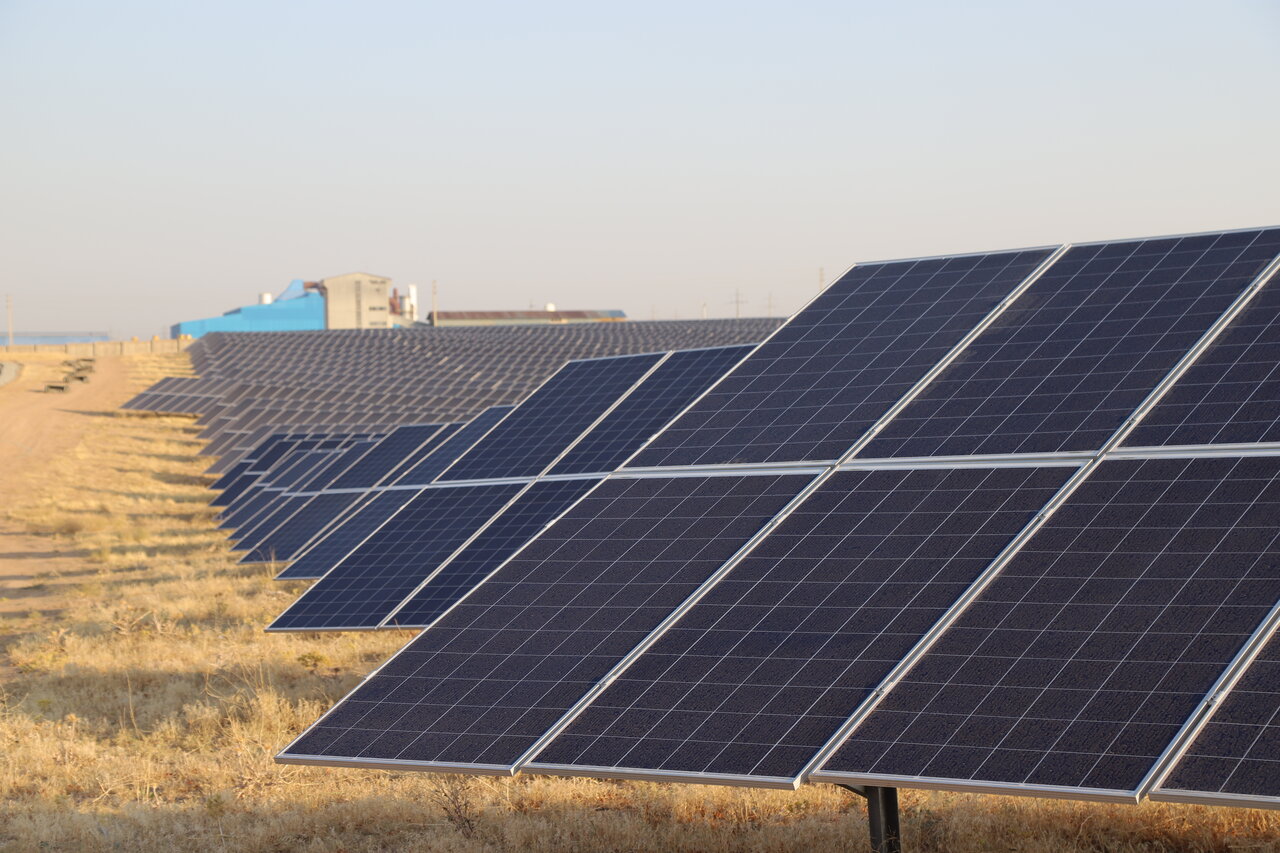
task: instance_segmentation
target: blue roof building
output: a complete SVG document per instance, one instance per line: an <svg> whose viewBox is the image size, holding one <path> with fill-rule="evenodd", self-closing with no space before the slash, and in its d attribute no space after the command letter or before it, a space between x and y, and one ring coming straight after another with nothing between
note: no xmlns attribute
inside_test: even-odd
<svg viewBox="0 0 1280 853"><path fill-rule="evenodd" d="M171 327L172 336L176 338L184 335L198 338L211 332L274 331L304 331L325 329L325 297L315 290L308 290L302 280L294 280L279 297L266 303L241 307L217 317L178 323Z"/></svg>

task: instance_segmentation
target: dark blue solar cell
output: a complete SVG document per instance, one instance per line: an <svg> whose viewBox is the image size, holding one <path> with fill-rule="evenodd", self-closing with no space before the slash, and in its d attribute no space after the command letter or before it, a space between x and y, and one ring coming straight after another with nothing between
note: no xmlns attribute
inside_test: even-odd
<svg viewBox="0 0 1280 853"><path fill-rule="evenodd" d="M429 455L394 479L394 484L404 486L425 486L432 482L446 469L512 411L513 406L493 406L482 412L454 433Z"/></svg>
<svg viewBox="0 0 1280 853"><path fill-rule="evenodd" d="M229 487L239 476L247 472L253 461L242 461L237 463L212 483L209 487L212 490L222 491Z"/></svg>
<svg viewBox="0 0 1280 853"><path fill-rule="evenodd" d="M376 628L438 564L460 546L525 486L518 484L424 489L375 533L327 573L272 624L268 630L302 630Z"/></svg>
<svg viewBox="0 0 1280 853"><path fill-rule="evenodd" d="M277 491L267 491L260 488L252 497L224 511L219 521L218 528L234 530L240 529L250 524L253 519L261 520L259 514L272 505L281 497L281 493Z"/></svg>
<svg viewBox="0 0 1280 853"><path fill-rule="evenodd" d="M1216 706L1208 723L1192 743L1158 791L1152 794L1153 799L1185 799L1251 805L1245 797L1263 797L1280 804L1280 637L1273 637L1226 697Z"/></svg>
<svg viewBox="0 0 1280 853"><path fill-rule="evenodd" d="M1280 528L1280 457L1104 461L901 681L825 765L826 774L909 776L943 780L972 780L1031 789L1058 786L1106 790L1117 796L1130 796L1225 668L1280 597Z"/></svg>
<svg viewBox="0 0 1280 853"><path fill-rule="evenodd" d="M468 595L284 752L288 757L345 756L355 761L391 758L422 766L450 763L509 767L590 688L708 578L812 479L807 476L755 476L607 480Z"/></svg>
<svg viewBox="0 0 1280 853"><path fill-rule="evenodd" d="M835 474L620 676L530 765L587 766L795 779L836 730L1074 472L1073 468L848 471Z"/></svg>
<svg viewBox="0 0 1280 853"><path fill-rule="evenodd" d="M1051 254L1050 249L885 263L856 266L766 342L632 460L627 467L823 460L839 458L951 349Z"/></svg>
<svg viewBox="0 0 1280 853"><path fill-rule="evenodd" d="M231 485L219 495L210 501L210 506L221 507L229 506L254 485L263 474L246 472L235 479Z"/></svg>
<svg viewBox="0 0 1280 853"><path fill-rule="evenodd" d="M233 532L231 537L234 541L233 550L252 552L281 525L307 504L310 498L305 496L286 496L283 500L273 504L269 511L256 517L251 525L242 526ZM252 556L242 562L256 562L266 560L271 558Z"/></svg>
<svg viewBox="0 0 1280 853"><path fill-rule="evenodd" d="M290 488L312 476L325 464L329 462L337 455L333 449L327 450L314 450L306 452L285 470L267 478L271 488Z"/></svg>
<svg viewBox="0 0 1280 853"><path fill-rule="evenodd" d="M431 440L442 428L439 424L401 426L377 444L329 485L328 489L370 488L377 485L412 458L421 446Z"/></svg>
<svg viewBox="0 0 1280 853"><path fill-rule="evenodd" d="M360 545L400 509L417 495L417 491L410 489L381 491L367 498L364 504L326 531L321 531L317 540L298 551L297 559L276 578L282 580L320 578Z"/></svg>
<svg viewBox="0 0 1280 853"><path fill-rule="evenodd" d="M660 353L574 361L568 363L534 392L441 476L440 481L454 481L537 476L574 440L645 375L663 357Z"/></svg>
<svg viewBox="0 0 1280 853"><path fill-rule="evenodd" d="M1003 453L1037 453L1092 450L1101 447L1280 250L1280 229L1136 241L1073 247L909 405L859 454L865 458Z"/></svg>
<svg viewBox="0 0 1280 853"><path fill-rule="evenodd" d="M311 492L323 490L367 453L370 449L376 445L376 441L358 441L336 454L334 459L320 470L316 471L314 475L298 485L294 491L299 492Z"/></svg>
<svg viewBox="0 0 1280 853"><path fill-rule="evenodd" d="M612 471L754 348L749 345L675 352L637 386L552 467L550 474L580 474Z"/></svg>
<svg viewBox="0 0 1280 853"><path fill-rule="evenodd" d="M424 627L436 619L441 613L473 588L521 547L527 543L574 502L600 481L593 479L537 482L503 511L469 544L438 569L388 620L387 627Z"/></svg>
<svg viewBox="0 0 1280 853"><path fill-rule="evenodd" d="M1132 447L1235 443L1280 442L1280 280L1274 275L1270 282L1174 385L1124 442Z"/></svg>
<svg viewBox="0 0 1280 853"><path fill-rule="evenodd" d="M294 550L348 508L361 499L362 493L345 492L306 496L289 497L276 516L263 522L244 539L237 543L237 549L251 551L241 562L272 561L291 559Z"/></svg>

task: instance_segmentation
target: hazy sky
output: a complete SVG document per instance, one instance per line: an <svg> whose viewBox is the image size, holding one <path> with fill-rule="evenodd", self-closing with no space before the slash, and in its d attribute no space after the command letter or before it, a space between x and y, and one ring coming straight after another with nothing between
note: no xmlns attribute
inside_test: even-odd
<svg viewBox="0 0 1280 853"><path fill-rule="evenodd" d="M550 300L565 308L622 308L635 318L732 314L736 287L749 314L790 313L816 292L820 266L831 279L854 261L1280 223L1280 6L1278 2L923 3L845 2L446 3L82 2L0 0L0 293L13 293L19 330L108 329L118 336L156 334L178 321L219 314L289 282L359 270L390 276L396 284L440 282L442 309L522 308Z"/></svg>

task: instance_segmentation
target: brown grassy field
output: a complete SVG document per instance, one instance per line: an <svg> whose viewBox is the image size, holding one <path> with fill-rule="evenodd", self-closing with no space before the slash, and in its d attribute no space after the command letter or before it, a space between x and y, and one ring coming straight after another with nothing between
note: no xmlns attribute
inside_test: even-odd
<svg viewBox="0 0 1280 853"><path fill-rule="evenodd" d="M112 414L112 408L162 374L185 369L184 356L149 356L122 360L127 374L114 400L50 408L45 429L73 429L75 441L4 487L0 529L14 546L3 550L0 644L0 850L433 851L821 851L866 849L865 809L857 798L832 786L807 786L796 792L544 778L484 779L275 765L271 755L409 638L405 633L264 634L261 628L304 588L272 581L268 568L238 566L214 526L195 426L187 419ZM1155 805L1136 807L905 791L902 817L907 848L920 851L1196 851L1280 850L1280 816L1270 812ZM8 406L29 388L0 396L0 420Z"/></svg>

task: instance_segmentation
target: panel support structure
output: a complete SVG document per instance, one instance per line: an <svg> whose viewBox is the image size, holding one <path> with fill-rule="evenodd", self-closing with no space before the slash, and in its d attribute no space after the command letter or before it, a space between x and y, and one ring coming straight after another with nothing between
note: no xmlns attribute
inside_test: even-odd
<svg viewBox="0 0 1280 853"><path fill-rule="evenodd" d="M870 842L872 853L902 853L897 788L876 786L854 786L842 784L838 785L865 799L867 803Z"/></svg>

